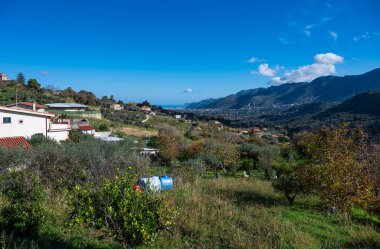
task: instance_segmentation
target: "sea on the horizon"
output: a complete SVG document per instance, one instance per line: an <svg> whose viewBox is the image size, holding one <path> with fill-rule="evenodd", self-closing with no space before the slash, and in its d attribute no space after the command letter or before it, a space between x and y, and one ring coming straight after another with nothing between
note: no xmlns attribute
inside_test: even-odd
<svg viewBox="0 0 380 249"><path fill-rule="evenodd" d="M188 105L189 104L176 105L172 105L168 104L170 105L162 105L161 104L162 108L167 109L185 109Z"/></svg>

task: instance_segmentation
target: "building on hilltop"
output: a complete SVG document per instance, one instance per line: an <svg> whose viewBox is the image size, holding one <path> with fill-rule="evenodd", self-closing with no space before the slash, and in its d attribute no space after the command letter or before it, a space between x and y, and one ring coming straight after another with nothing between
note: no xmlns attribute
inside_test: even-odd
<svg viewBox="0 0 380 249"><path fill-rule="evenodd" d="M150 112L151 111L151 107L144 105L145 106L141 106L141 110L146 112Z"/></svg>
<svg viewBox="0 0 380 249"><path fill-rule="evenodd" d="M22 109L27 110L29 110L41 112L45 112L49 107L46 105L42 105L35 102L17 102L19 103L8 105L7 106L7 107L14 108Z"/></svg>
<svg viewBox="0 0 380 249"><path fill-rule="evenodd" d="M75 103L50 103L52 104L47 104L48 108L49 106L49 110L66 111L66 112L71 111L87 111L89 110L89 106Z"/></svg>
<svg viewBox="0 0 380 249"><path fill-rule="evenodd" d="M119 104L112 104L110 107L111 110L120 111L124 108Z"/></svg>
<svg viewBox="0 0 380 249"><path fill-rule="evenodd" d="M0 82L4 81L8 81L9 79L6 74L2 73L0 73Z"/></svg>

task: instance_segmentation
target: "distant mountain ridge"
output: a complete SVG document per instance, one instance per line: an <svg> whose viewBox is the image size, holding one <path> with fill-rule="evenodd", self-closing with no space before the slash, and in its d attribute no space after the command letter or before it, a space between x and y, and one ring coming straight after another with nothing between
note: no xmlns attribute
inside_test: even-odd
<svg viewBox="0 0 380 249"><path fill-rule="evenodd" d="M288 83L277 86L273 86L266 88L259 88L241 91L235 94L228 95L228 96L216 99L209 99L187 105L187 109L237 109L252 106L266 106L292 104L302 104L316 102L331 103L342 102L350 98L354 95L368 91L380 89L380 68L378 68L360 75L338 76L325 76L317 78L310 82Z"/></svg>

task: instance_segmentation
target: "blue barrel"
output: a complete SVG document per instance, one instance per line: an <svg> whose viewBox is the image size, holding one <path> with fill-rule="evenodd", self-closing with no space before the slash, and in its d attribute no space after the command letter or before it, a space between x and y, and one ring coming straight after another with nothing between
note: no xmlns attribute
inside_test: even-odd
<svg viewBox="0 0 380 249"><path fill-rule="evenodd" d="M170 190L174 188L174 185L172 177L168 176L161 176L159 177L161 184L161 189L164 190Z"/></svg>

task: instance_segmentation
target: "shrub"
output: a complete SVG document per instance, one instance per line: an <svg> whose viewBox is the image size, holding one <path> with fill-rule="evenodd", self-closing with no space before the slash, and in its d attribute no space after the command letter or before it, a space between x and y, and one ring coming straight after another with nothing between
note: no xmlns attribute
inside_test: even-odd
<svg viewBox="0 0 380 249"><path fill-rule="evenodd" d="M153 242L159 231L166 228L172 224L175 213L174 209L170 208L165 204L165 200L158 195L133 190L133 186L136 181L136 177L126 172L120 173L112 180L105 180L101 188L97 190L88 186L84 187L77 185L71 193L68 192L69 205L71 208L70 218L73 223L82 223L104 229L109 234L113 235L121 242L125 245L129 245L136 246L142 244L146 244Z"/></svg>
<svg viewBox="0 0 380 249"><path fill-rule="evenodd" d="M38 234L45 221L45 193L38 177L38 176L32 174L17 172L13 172L2 178L2 187L1 192L5 201L2 204L0 212L0 224L3 229L8 232L13 232L17 235L30 236L34 236Z"/></svg>
<svg viewBox="0 0 380 249"><path fill-rule="evenodd" d="M81 141L85 140L88 135L84 134L81 130L77 129L72 129L71 131L70 129L69 135L69 139L71 142L78 143Z"/></svg>

